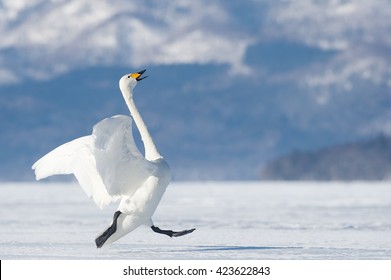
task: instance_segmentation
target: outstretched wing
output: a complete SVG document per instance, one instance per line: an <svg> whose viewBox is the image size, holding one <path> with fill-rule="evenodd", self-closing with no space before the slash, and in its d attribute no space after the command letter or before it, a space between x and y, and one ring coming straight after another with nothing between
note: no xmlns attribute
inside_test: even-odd
<svg viewBox="0 0 391 280"><path fill-rule="evenodd" d="M131 129L132 119L128 116L115 116L103 120L94 126L92 135L79 138L64 144L55 149L37 161L32 167L35 171L37 180L53 175L60 174L74 174L86 194L93 199L97 206L101 208L116 200L122 195L127 195L131 196L139 187L141 187L147 178L154 170L154 165L149 162L141 155L134 142Z"/></svg>
<svg viewBox="0 0 391 280"><path fill-rule="evenodd" d="M92 152L94 149L94 138L90 135L73 140L58 147L37 161L32 167L35 171L37 181L38 180L54 175L61 174L74 174L83 190L84 190L88 197L92 198L98 207L102 208L118 198L108 193L100 175L96 169L96 162Z"/></svg>
<svg viewBox="0 0 391 280"><path fill-rule="evenodd" d="M126 195L131 196L137 189L143 185L146 180L154 171L155 165L146 160L137 147L134 141L132 133L132 118L128 116L120 115L105 119L94 126L92 135L94 138L94 155L96 162L96 168L101 177L104 184L109 194L114 195Z"/></svg>

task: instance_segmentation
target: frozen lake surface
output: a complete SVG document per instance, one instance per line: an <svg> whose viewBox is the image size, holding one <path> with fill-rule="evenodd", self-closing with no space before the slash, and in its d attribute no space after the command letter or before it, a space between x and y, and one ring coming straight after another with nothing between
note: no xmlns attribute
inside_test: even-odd
<svg viewBox="0 0 391 280"><path fill-rule="evenodd" d="M116 205L101 211L85 195L76 183L60 183L0 184L0 259L222 259L391 259L391 183L306 183L230 182L201 182L197 183L174 183L170 185L154 216L155 224L164 229L182 229L196 227L196 231L190 235L174 238L156 234L146 227L141 227L107 248L96 250L93 239L110 224Z"/></svg>

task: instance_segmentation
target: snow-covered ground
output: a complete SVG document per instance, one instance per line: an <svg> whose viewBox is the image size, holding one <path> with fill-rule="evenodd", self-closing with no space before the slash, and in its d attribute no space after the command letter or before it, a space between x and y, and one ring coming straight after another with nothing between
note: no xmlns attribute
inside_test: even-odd
<svg viewBox="0 0 391 280"><path fill-rule="evenodd" d="M171 238L153 233L149 228L141 227L107 248L96 250L94 242L95 237L108 226L117 205L100 211L84 194L77 184L64 184L42 183L18 184L0 183L0 259L391 259L391 183L295 183L281 182L277 183L261 182L200 182L196 183L174 183L170 185L154 216L155 224L162 228L173 229L198 228L194 233L178 238Z"/></svg>

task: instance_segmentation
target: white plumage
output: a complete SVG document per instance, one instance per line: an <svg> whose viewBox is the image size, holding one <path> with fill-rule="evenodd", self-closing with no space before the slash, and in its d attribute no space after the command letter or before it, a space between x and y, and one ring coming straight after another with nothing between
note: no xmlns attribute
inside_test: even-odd
<svg viewBox="0 0 391 280"><path fill-rule="evenodd" d="M158 151L133 101L133 89L145 71L145 70L139 72L123 76L120 81L120 89L139 130L145 147L145 158L139 151L134 141L132 133L132 120L130 116L119 115L104 119L95 125L91 135L78 138L60 146L38 160L32 167L35 171L36 179L39 180L55 174L74 174L85 193L101 208L117 200L121 199L118 209L114 216L112 225L96 239L96 246L100 247L111 243L143 224L151 227L156 232L172 236L180 236L191 233L194 229L177 232L169 230L161 230L154 226L151 218L161 199L171 178L169 166Z"/></svg>
<svg viewBox="0 0 391 280"><path fill-rule="evenodd" d="M132 121L131 117L122 115L118 115L103 120L94 126L92 135L81 137L70 142L63 144L37 161L33 166L35 170L37 180L42 179L55 174L74 174L87 196L93 199L93 200L100 209L124 195L132 196L137 189L141 187L148 177L156 168L154 164L149 162L141 155L134 142L131 129Z"/></svg>

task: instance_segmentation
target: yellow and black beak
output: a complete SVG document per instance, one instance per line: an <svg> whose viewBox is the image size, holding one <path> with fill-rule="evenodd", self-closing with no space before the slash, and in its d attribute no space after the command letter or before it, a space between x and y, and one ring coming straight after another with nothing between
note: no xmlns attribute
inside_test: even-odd
<svg viewBox="0 0 391 280"><path fill-rule="evenodd" d="M141 77L142 75L146 70L145 68L144 70L134 73L130 74L129 76L137 80L138 81L140 81L148 77L148 76Z"/></svg>

